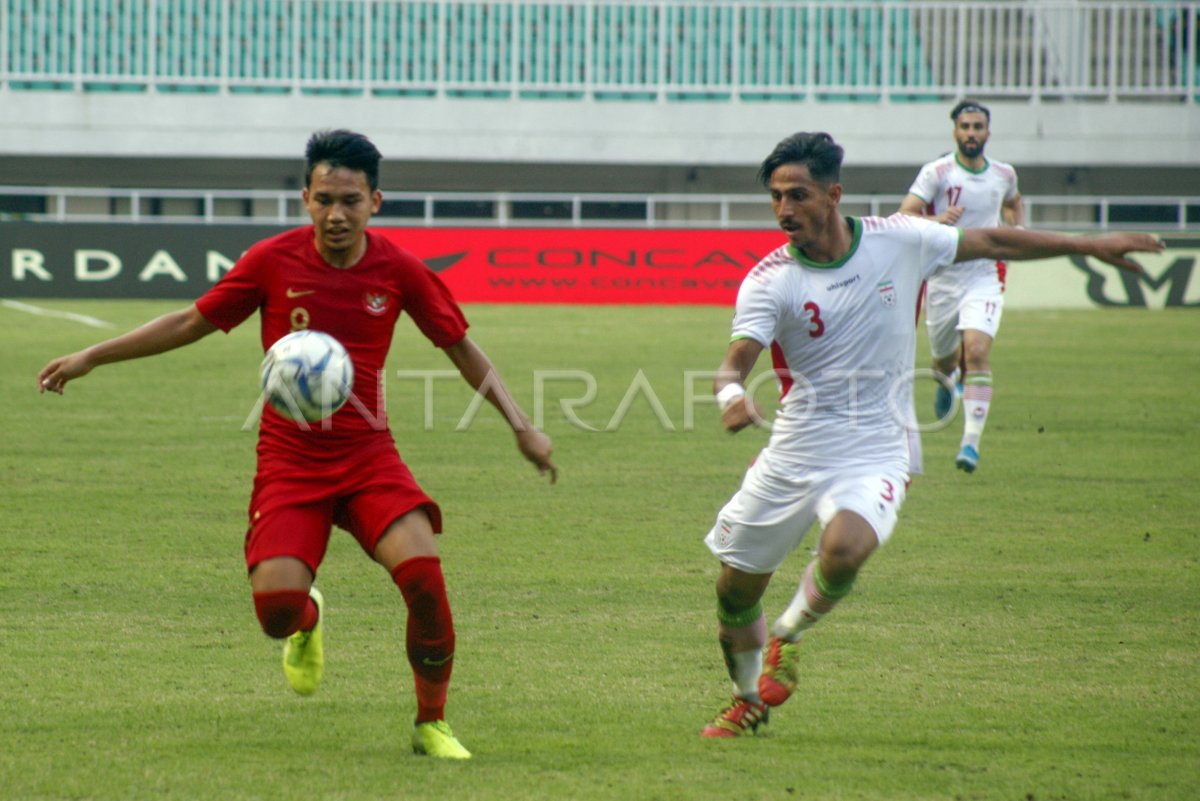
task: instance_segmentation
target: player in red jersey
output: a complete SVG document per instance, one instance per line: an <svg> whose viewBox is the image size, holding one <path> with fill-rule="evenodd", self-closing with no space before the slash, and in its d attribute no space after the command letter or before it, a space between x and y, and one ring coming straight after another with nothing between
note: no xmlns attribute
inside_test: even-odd
<svg viewBox="0 0 1200 801"><path fill-rule="evenodd" d="M350 532L366 552L392 575L408 607L406 650L414 675L418 707L412 741L415 752L446 758L470 758L443 719L453 659L455 634L435 539L442 526L439 508L420 488L397 452L382 406L379 382L398 317L405 311L429 340L444 350L469 384L485 395L510 423L520 452L544 474L557 479L550 438L533 427L486 356L467 335L467 322L444 284L413 255L366 229L383 201L378 185L379 150L362 134L341 130L318 132L307 143L303 201L313 223L255 244L226 276L192 306L160 317L130 332L50 362L38 374L39 390L62 394L65 384L104 364L148 356L190 344L219 329L227 332L259 310L263 350L285 334L300 329L323 330L342 341L353 359L355 379L353 400L328 419L314 424L297 424L264 405L245 551L256 612L265 634L284 640L284 672L296 693L314 693L324 670L321 624L322 597L313 584L334 524Z"/></svg>

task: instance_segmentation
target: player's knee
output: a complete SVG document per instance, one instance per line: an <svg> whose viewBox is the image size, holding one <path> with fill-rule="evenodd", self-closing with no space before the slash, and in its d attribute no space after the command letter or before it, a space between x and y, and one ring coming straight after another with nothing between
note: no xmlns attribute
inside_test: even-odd
<svg viewBox="0 0 1200 801"><path fill-rule="evenodd" d="M964 353L964 358L968 372L983 372L988 371L991 340L982 338L974 340L966 346Z"/></svg>
<svg viewBox="0 0 1200 801"><path fill-rule="evenodd" d="M987 351L981 352L969 352L966 361L967 373L973 373L990 372L990 366Z"/></svg>
<svg viewBox="0 0 1200 801"><path fill-rule="evenodd" d="M309 599L308 593L304 591L282 591L266 593L254 593L255 610L263 631L272 638L281 639L289 636L299 630Z"/></svg>
<svg viewBox="0 0 1200 801"><path fill-rule="evenodd" d="M863 536L823 537L819 554L822 571L831 582L840 583L852 581L879 543L872 530L870 538Z"/></svg>

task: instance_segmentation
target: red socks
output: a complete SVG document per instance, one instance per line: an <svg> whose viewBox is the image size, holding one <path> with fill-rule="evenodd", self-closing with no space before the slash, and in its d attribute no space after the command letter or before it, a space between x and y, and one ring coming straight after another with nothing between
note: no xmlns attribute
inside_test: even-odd
<svg viewBox="0 0 1200 801"><path fill-rule="evenodd" d="M414 672L418 709L416 722L421 723L443 719L455 647L455 634L439 557L434 556L413 557L403 562L392 571L392 577L402 593L408 608L406 639L407 655Z"/></svg>
<svg viewBox="0 0 1200 801"><path fill-rule="evenodd" d="M455 634L439 557L434 556L409 558L392 570L392 577L404 597L408 610L406 637L407 656L414 672L418 709L416 721L421 723L443 719L455 648ZM280 640L300 630L310 630L317 624L319 613L315 603L306 591L298 590L253 593L255 609L264 633Z"/></svg>
<svg viewBox="0 0 1200 801"><path fill-rule="evenodd" d="M272 592L253 593L253 599L257 616L264 632L271 637L278 639L285 638L299 630L310 630L316 625L319 613L316 605L307 591L297 590L284 590Z"/></svg>

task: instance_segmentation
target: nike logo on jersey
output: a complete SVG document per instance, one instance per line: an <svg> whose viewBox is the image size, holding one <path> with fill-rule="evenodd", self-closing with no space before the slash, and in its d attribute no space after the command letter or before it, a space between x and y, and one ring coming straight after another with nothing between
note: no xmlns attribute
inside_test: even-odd
<svg viewBox="0 0 1200 801"><path fill-rule="evenodd" d="M431 659L427 657L422 659L422 663L428 666L440 667L450 662L453 658L453 653L440 660Z"/></svg>
<svg viewBox="0 0 1200 801"><path fill-rule="evenodd" d="M316 290L296 290L289 287L286 291L286 298L296 298L308 295L314 294Z"/></svg>

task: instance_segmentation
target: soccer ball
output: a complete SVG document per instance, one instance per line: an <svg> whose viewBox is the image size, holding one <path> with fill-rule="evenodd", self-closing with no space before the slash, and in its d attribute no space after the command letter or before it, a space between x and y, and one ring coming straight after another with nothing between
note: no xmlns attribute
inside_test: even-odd
<svg viewBox="0 0 1200 801"><path fill-rule="evenodd" d="M337 339L323 332L312 330L301 330L290 333L276 341L267 351L260 370L261 386L266 401L283 416L301 423L313 423L329 417L344 405L351 394L353 383L353 365L345 348Z"/></svg>

